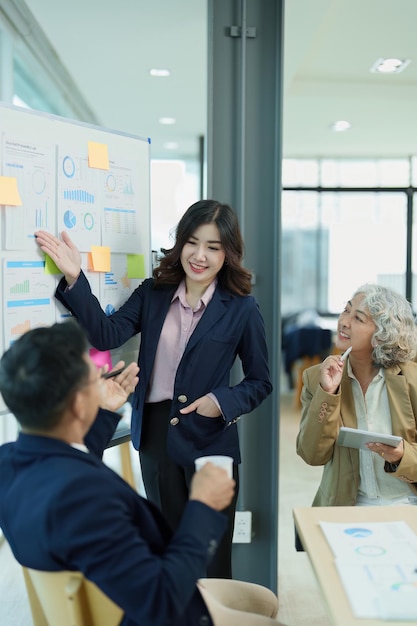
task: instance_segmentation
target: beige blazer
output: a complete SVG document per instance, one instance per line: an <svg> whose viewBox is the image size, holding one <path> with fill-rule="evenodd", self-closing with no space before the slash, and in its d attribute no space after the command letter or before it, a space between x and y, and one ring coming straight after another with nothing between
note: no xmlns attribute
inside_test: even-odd
<svg viewBox="0 0 417 626"><path fill-rule="evenodd" d="M324 391L319 384L319 364L305 370L303 374L303 388L301 396L302 412L299 432L297 438L297 454L307 463L314 466L324 465L322 479L312 506L355 506L359 484L359 450L339 446L335 444L341 425L356 429L357 421L350 379L345 368L338 394L330 394ZM392 475L409 483L413 491L417 494L417 429L416 425L417 407L417 362L410 362L385 369L385 378L392 422L392 433L402 437L404 441L404 455L398 468ZM385 463L385 470L389 472L389 465Z"/></svg>

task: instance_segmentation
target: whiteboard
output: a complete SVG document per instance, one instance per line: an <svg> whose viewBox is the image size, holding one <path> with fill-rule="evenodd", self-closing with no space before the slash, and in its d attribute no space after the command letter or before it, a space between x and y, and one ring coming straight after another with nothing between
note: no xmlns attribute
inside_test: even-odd
<svg viewBox="0 0 417 626"><path fill-rule="evenodd" d="M0 197L0 246L1 278L0 301L1 310L0 355L26 330L62 321L70 314L54 298L55 289L62 275L47 260L36 244L34 232L42 228L59 236L64 229L82 252L82 266L95 294L108 314L117 309L151 272L150 201L150 140L143 138L13 106L0 104L0 175L3 182L16 182L21 204L1 204L9 198ZM98 272L91 253L93 249L105 250L110 256L110 267ZM114 355L114 360L122 356L130 360L137 352L139 338L135 338ZM107 154L107 163L98 167L92 160L91 145L98 147L100 154ZM5 409L0 398L0 411Z"/></svg>

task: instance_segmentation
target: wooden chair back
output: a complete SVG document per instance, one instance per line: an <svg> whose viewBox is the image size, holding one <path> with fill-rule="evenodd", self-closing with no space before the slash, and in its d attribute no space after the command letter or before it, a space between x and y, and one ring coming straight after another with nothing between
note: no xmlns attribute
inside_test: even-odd
<svg viewBox="0 0 417 626"><path fill-rule="evenodd" d="M68 571L52 572L40 571L22 567L31 610L34 626L91 626L119 626L124 612L93 583L85 578L81 573Z"/></svg>

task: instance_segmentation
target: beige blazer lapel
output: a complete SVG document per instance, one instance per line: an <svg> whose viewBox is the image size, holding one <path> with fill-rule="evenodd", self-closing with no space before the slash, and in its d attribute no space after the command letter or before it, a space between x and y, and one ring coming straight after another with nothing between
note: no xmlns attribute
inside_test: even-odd
<svg viewBox="0 0 417 626"><path fill-rule="evenodd" d="M401 368L397 366L385 369L385 377L387 392L391 413L391 417L393 429L393 434L401 436L409 440L410 436L413 438L416 428L416 420L408 389L408 382L406 376L401 374Z"/></svg>
<svg viewBox="0 0 417 626"><path fill-rule="evenodd" d="M357 428L357 421L355 409L351 382L347 372L347 367L346 365L342 375L341 388L341 394L342 398L340 411L342 420L344 426L352 428Z"/></svg>

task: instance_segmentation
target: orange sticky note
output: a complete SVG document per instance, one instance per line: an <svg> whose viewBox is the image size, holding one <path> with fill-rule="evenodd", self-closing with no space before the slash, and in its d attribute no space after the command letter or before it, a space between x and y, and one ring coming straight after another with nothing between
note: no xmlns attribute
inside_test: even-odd
<svg viewBox="0 0 417 626"><path fill-rule="evenodd" d="M92 261L93 271L100 272L109 272L111 268L110 255L110 247L106 246L91 246L91 257Z"/></svg>
<svg viewBox="0 0 417 626"><path fill-rule="evenodd" d="M18 190L17 183L17 179L13 177L0 176L0 204L4 205L17 206L21 206L22 202Z"/></svg>
<svg viewBox="0 0 417 626"><path fill-rule="evenodd" d="M109 170L109 165L108 148L107 144L98 143L89 141L88 144L88 163L90 168L94 168L106 170Z"/></svg>

